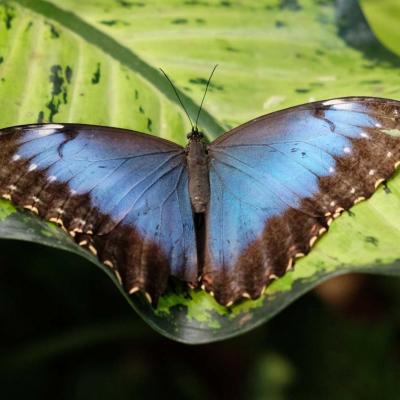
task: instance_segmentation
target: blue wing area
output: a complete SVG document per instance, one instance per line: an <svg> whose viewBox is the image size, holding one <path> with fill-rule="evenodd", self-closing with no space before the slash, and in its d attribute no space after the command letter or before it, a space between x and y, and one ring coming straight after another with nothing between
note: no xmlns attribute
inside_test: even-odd
<svg viewBox="0 0 400 400"><path fill-rule="evenodd" d="M148 135L114 128L67 124L63 125L33 125L7 129L0 132L0 194L19 205L36 212L42 217L59 223L82 245L88 248L120 275L127 291L144 290L156 297L164 290L170 275L194 284L197 278L197 258L194 228L188 189L184 149L176 144Z"/></svg>
<svg viewBox="0 0 400 400"><path fill-rule="evenodd" d="M307 253L318 236L326 230L331 220L358 201L371 195L377 185L393 173L395 162L400 159L399 128L400 102L369 98L344 98L296 107L261 117L239 127L224 135L209 146L211 199L208 210L205 263L203 271L203 281L208 290L214 292L218 300L227 305L241 297L258 297L267 283L292 267L295 258Z"/></svg>

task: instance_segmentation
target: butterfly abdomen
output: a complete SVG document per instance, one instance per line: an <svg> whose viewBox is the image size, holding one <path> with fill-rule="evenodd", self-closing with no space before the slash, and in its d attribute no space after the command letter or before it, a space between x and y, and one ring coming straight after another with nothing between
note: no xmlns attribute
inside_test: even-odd
<svg viewBox="0 0 400 400"><path fill-rule="evenodd" d="M189 192L192 208L195 213L203 213L206 211L210 195L209 178L208 157L205 144L199 139L195 138L189 141L187 149L187 161L189 181Z"/></svg>

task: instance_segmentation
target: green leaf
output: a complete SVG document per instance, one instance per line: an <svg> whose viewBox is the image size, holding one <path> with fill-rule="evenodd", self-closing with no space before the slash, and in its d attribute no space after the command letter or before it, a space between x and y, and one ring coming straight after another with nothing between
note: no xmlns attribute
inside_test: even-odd
<svg viewBox="0 0 400 400"><path fill-rule="evenodd" d="M215 63L220 65L212 82L200 124L212 140L224 130L262 114L307 101L351 95L369 95L400 98L400 59L377 40L355 0L251 0L244 2L205 0L172 1L86 0L43 1L39 0L14 0L0 4L0 127L40 121L77 122L119 126L152 133L184 144L189 125L168 84L158 71L158 67L165 69L177 84L193 118L196 114L208 74ZM399 227L400 179L397 175L390 181L386 190L381 189L368 201L358 205L333 223L329 232L316 245L311 253L299 261L294 270L272 284L261 299L242 303L228 309L217 304L213 298L201 290L186 291L178 284L172 285L154 310L141 296L128 297L109 271L56 227L15 209L6 200L0 203L0 237L32 241L78 253L94 262L108 274L134 309L155 329L172 339L188 343L201 343L224 339L244 332L266 321L304 293L329 277L353 271L396 275L400 273Z"/></svg>
<svg viewBox="0 0 400 400"><path fill-rule="evenodd" d="M373 0L361 0L361 4L371 27L379 39L387 47L398 55L400 55L400 31L398 28L398 20L400 13L400 3L396 0L386 0L382 2L377 2Z"/></svg>

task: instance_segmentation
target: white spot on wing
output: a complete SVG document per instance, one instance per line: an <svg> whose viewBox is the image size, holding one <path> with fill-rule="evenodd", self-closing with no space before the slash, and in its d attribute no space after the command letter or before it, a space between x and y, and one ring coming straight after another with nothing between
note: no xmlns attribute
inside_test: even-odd
<svg viewBox="0 0 400 400"><path fill-rule="evenodd" d="M351 148L349 147L344 147L343 151L345 152L343 153L350 154L351 152Z"/></svg>
<svg viewBox="0 0 400 400"><path fill-rule="evenodd" d="M20 155L16 154L15 153L12 157L12 161L17 161L22 157Z"/></svg>
<svg viewBox="0 0 400 400"><path fill-rule="evenodd" d="M372 176L375 174L375 170L371 169L369 172L369 175Z"/></svg>
<svg viewBox="0 0 400 400"><path fill-rule="evenodd" d="M37 134L40 136L46 136L50 135L54 133L58 130L64 128L64 125L60 124L44 124L46 125L41 125L40 128L37 128L37 126L32 126L32 129L37 129Z"/></svg>
<svg viewBox="0 0 400 400"><path fill-rule="evenodd" d="M330 166L329 171L330 173L334 173L335 172L335 168L331 167Z"/></svg>
<svg viewBox="0 0 400 400"><path fill-rule="evenodd" d="M360 136L364 138L369 138L369 135L367 133L363 132L362 133L361 131Z"/></svg>
<svg viewBox="0 0 400 400"><path fill-rule="evenodd" d="M64 128L64 125L62 124L46 124L41 127L41 129L45 130L52 129L60 129Z"/></svg>
<svg viewBox="0 0 400 400"><path fill-rule="evenodd" d="M74 223L75 221L78 225L83 226L86 224L86 221L82 219L78 218L76 218L75 220L74 218Z"/></svg>
<svg viewBox="0 0 400 400"><path fill-rule="evenodd" d="M343 100L341 99L331 99L333 100L329 100L322 103L323 105L328 106L342 104L343 102Z"/></svg>
<svg viewBox="0 0 400 400"><path fill-rule="evenodd" d="M33 171L37 169L37 165L33 163L29 166L28 170L29 172Z"/></svg>
<svg viewBox="0 0 400 400"><path fill-rule="evenodd" d="M329 100L322 103L325 106L330 106L335 109L345 110L350 109L352 109L353 105L353 103L344 99L331 99L333 100Z"/></svg>

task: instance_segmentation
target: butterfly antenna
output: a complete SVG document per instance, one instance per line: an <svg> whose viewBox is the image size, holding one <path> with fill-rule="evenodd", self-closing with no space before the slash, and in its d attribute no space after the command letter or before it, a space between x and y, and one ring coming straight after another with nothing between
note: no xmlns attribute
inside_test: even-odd
<svg viewBox="0 0 400 400"><path fill-rule="evenodd" d="M172 87L181 105L187 116L189 120L193 131L195 130L194 126L189 114L180 97L177 90L176 89L170 78L168 76L161 67L160 70L164 75Z"/></svg>
<svg viewBox="0 0 400 400"><path fill-rule="evenodd" d="M207 82L205 91L199 108L195 123L195 129L197 132L198 128L198 122L202 109L203 103L205 99L210 82L215 71L218 66L218 64L216 64L213 69L211 73Z"/></svg>

